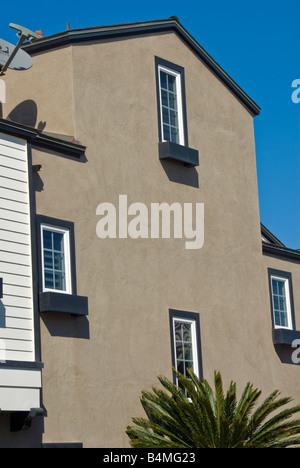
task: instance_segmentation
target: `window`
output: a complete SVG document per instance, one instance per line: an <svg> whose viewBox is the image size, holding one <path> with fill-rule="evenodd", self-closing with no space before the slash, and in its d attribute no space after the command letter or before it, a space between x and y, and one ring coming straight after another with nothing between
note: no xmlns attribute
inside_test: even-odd
<svg viewBox="0 0 300 468"><path fill-rule="evenodd" d="M291 275L290 273L274 270L269 269L269 278L271 302L272 316L273 328L283 328L292 330L295 328L292 292L292 288Z"/></svg>
<svg viewBox="0 0 300 468"><path fill-rule="evenodd" d="M39 286L39 309L40 313L60 313L69 314L73 316L84 316L88 315L88 298L85 296L77 296L76 272L74 223L67 221L48 217L41 215L37 215L37 231L38 249L37 253L38 257L39 274L38 278Z"/></svg>
<svg viewBox="0 0 300 468"><path fill-rule="evenodd" d="M62 294L77 295L76 278L75 251L74 223L67 221L41 215L37 215L38 247L39 269L39 288L40 292L53 292Z"/></svg>
<svg viewBox="0 0 300 468"><path fill-rule="evenodd" d="M160 141L167 141L186 146L188 145L187 138L186 112L185 107L185 94L184 69L181 67L156 57L156 70L158 101L159 135Z"/></svg>
<svg viewBox="0 0 300 468"><path fill-rule="evenodd" d="M200 338L199 315L194 313L174 310L169 310L170 318L171 341L172 351L172 366L183 375L188 376L187 369L190 368L200 378L202 378L202 366ZM176 378L175 383L177 384Z"/></svg>
<svg viewBox="0 0 300 468"><path fill-rule="evenodd" d="M43 291L55 290L55 291L60 292L71 293L71 281L70 258L70 241L69 230L45 224L41 224L42 257Z"/></svg>
<svg viewBox="0 0 300 468"><path fill-rule="evenodd" d="M197 150L188 147L188 139L186 109L185 86L185 81L184 68L157 57L155 57L157 99L158 121L159 151L159 160L171 160L183 163L189 167L199 166L199 155Z"/></svg>
<svg viewBox="0 0 300 468"><path fill-rule="evenodd" d="M160 100L161 123L162 139L165 141L169 141L184 145L182 114L181 91L181 81L180 74L173 71L165 67L159 66L159 78Z"/></svg>

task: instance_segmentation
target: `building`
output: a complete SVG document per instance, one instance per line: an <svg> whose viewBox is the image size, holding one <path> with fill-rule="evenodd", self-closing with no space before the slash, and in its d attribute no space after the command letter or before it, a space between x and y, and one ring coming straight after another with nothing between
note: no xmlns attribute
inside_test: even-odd
<svg viewBox="0 0 300 468"><path fill-rule="evenodd" d="M225 381L235 380L241 389L249 380L266 393L276 388L299 401L298 369L293 343L299 336L297 325L300 319L299 270L300 253L287 248L260 223L253 122L260 109L181 25L176 17L165 20L72 30L42 38L23 47L33 57L34 67L21 73L10 71L6 76L7 97L0 123L0 218L0 267L2 282L0 342L3 357L0 367L0 443L4 446L50 447L60 444L88 447L129 447L125 430L132 417L144 414L139 401L140 390L156 385L158 373L172 377L172 364L183 370L190 364L199 375L211 380L215 369L220 370ZM154 208L164 212L161 218L154 217Z"/></svg>

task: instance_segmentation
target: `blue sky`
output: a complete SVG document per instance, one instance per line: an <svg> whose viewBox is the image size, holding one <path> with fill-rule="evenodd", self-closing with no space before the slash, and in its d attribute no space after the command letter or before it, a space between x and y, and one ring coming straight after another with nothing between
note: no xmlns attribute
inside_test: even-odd
<svg viewBox="0 0 300 468"><path fill-rule="evenodd" d="M27 2L16 0L12 2L1 2L0 37L12 43L17 43L16 32L9 27L9 23L20 24L34 31L42 29L45 36L66 30L66 23L69 22L71 29L86 27L165 18L176 15L182 24L192 35L248 94L263 110L254 120L261 221L287 246L294 249L300 249L300 104L292 103L292 82L296 79L300 79L300 49L299 0L253 0L249 1L225 0L204 1L196 0L175 0L169 1L153 0L149 2L133 0L107 2L88 0L83 2L56 0L49 2L35 1Z"/></svg>

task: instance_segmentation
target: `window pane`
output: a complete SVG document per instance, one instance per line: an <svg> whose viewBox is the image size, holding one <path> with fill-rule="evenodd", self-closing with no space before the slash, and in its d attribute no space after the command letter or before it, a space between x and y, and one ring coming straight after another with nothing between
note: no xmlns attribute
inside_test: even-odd
<svg viewBox="0 0 300 468"><path fill-rule="evenodd" d="M175 94L171 94L170 92L169 97L169 104L168 104L171 109L177 110L177 96Z"/></svg>
<svg viewBox="0 0 300 468"><path fill-rule="evenodd" d="M169 112L168 108L163 107L162 110L163 123L165 124L169 124Z"/></svg>
<svg viewBox="0 0 300 468"><path fill-rule="evenodd" d="M170 110L170 124L173 126L177 127L178 125L178 116L176 111Z"/></svg>
<svg viewBox="0 0 300 468"><path fill-rule="evenodd" d="M164 135L163 136L165 140L170 141L170 130L168 125L164 125L163 127L163 131Z"/></svg>
<svg viewBox="0 0 300 468"><path fill-rule="evenodd" d="M161 71L160 74L161 88L167 89L167 74L165 72Z"/></svg>
<svg viewBox="0 0 300 468"><path fill-rule="evenodd" d="M182 343L178 342L176 344L176 354L177 360L183 360L183 347Z"/></svg>
<svg viewBox="0 0 300 468"><path fill-rule="evenodd" d="M55 270L59 270L64 271L65 267L64 262L64 255L60 253L54 252L54 268Z"/></svg>
<svg viewBox="0 0 300 468"><path fill-rule="evenodd" d="M191 324L185 323L182 324L183 332L183 340L186 342L190 342L192 341L191 332Z"/></svg>
<svg viewBox="0 0 300 468"><path fill-rule="evenodd" d="M275 324L276 326L280 326L281 325L280 320L280 315L278 311L275 311Z"/></svg>
<svg viewBox="0 0 300 468"><path fill-rule="evenodd" d="M62 252L64 251L64 235L61 233L54 232L53 235L53 246L54 250L56 250Z"/></svg>
<svg viewBox="0 0 300 468"><path fill-rule="evenodd" d="M168 75L168 90L171 92L176 93L176 77L172 75Z"/></svg>
<svg viewBox="0 0 300 468"><path fill-rule="evenodd" d="M55 289L58 290L65 290L65 275L64 273L56 272L55 275Z"/></svg>
<svg viewBox="0 0 300 468"><path fill-rule="evenodd" d="M175 143L179 143L179 133L178 129L177 129L173 127L171 127L171 136L170 141Z"/></svg>
<svg viewBox="0 0 300 468"><path fill-rule="evenodd" d="M44 264L45 268L53 268L53 259L52 252L47 250L44 250Z"/></svg>
<svg viewBox="0 0 300 468"><path fill-rule="evenodd" d="M44 274L45 276L45 287L51 289L53 289L54 288L53 273L52 271L45 270Z"/></svg>
<svg viewBox="0 0 300 468"><path fill-rule="evenodd" d="M185 360L190 362L192 363L193 359L193 353L192 346L191 344L187 345L185 343L184 350L184 356ZM193 366L191 363L191 367L193 367Z"/></svg>
<svg viewBox="0 0 300 468"><path fill-rule="evenodd" d="M168 99L168 95L167 91L163 90L162 90L161 94L162 100L162 105L168 107L169 105Z"/></svg>
<svg viewBox="0 0 300 468"><path fill-rule="evenodd" d="M175 339L176 341L180 341L181 343L182 339L182 326L180 322L175 322Z"/></svg>
<svg viewBox="0 0 300 468"><path fill-rule="evenodd" d="M277 282L278 283L277 281L273 279L272 282L272 286L273 294L278 294L278 286Z"/></svg>
<svg viewBox="0 0 300 468"><path fill-rule="evenodd" d="M52 233L49 231L44 229L43 232L43 240L44 248L48 249L52 249Z"/></svg>
<svg viewBox="0 0 300 468"><path fill-rule="evenodd" d="M284 297L279 297L279 309L282 311L286 311L286 301Z"/></svg>
<svg viewBox="0 0 300 468"><path fill-rule="evenodd" d="M278 289L278 294L281 295L285 295L285 291L284 282L282 281L277 281Z"/></svg>
<svg viewBox="0 0 300 468"><path fill-rule="evenodd" d="M287 320L287 314L285 313L281 313L281 321L282 321L281 325L285 327L289 326L288 325Z"/></svg>

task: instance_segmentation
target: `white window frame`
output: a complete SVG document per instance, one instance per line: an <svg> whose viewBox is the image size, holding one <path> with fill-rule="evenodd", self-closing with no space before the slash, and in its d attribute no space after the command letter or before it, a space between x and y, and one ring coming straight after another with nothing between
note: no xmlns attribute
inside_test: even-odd
<svg viewBox="0 0 300 468"><path fill-rule="evenodd" d="M271 280L271 285L272 303L272 307L274 326L275 329L286 329L291 330L293 329L292 312L291 304L290 289L289 278L284 277L275 275L272 274L270 278ZM284 283L285 295L286 299L287 319L288 326L286 327L280 325L276 325L275 318L274 296L273 291L273 279Z"/></svg>
<svg viewBox="0 0 300 468"><path fill-rule="evenodd" d="M71 271L70 238L70 233L69 229L48 224L42 222L40 226L41 250L42 274L42 289L44 293L48 291L65 294L72 294L72 284ZM46 230L63 234L64 246L65 273L65 281L66 289L64 290L55 289L45 287L45 278L44 255L44 246L43 231Z"/></svg>
<svg viewBox="0 0 300 468"><path fill-rule="evenodd" d="M161 127L161 137L163 142L168 141L164 137L163 119L162 102L162 98L161 77L160 72L162 71L175 77L176 79L176 84L177 106L178 118L179 140L179 144L183 146L185 145L184 128L183 114L182 93L182 88L181 73L162 65L158 65L159 94L160 117Z"/></svg>
<svg viewBox="0 0 300 468"><path fill-rule="evenodd" d="M177 358L176 345L175 326L175 322L177 322L186 323L191 325L192 350L193 354L193 371L197 376L199 379L199 372L198 351L198 347L196 331L196 320L192 319L177 317L176 316L172 318L173 336L174 349L175 367L177 371ZM176 385L178 385L178 379L176 379Z"/></svg>

